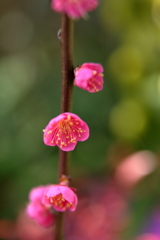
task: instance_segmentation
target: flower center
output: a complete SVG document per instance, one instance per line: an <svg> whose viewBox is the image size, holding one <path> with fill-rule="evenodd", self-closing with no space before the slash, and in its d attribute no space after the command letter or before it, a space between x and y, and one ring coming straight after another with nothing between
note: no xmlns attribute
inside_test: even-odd
<svg viewBox="0 0 160 240"><path fill-rule="evenodd" d="M68 201L64 199L62 194L61 193L55 196L50 198L50 202L55 205L55 206L60 208L64 210L69 209L67 208L73 207L73 204L68 202Z"/></svg>
<svg viewBox="0 0 160 240"><path fill-rule="evenodd" d="M59 131L66 134L67 132L71 132L72 128L71 130L71 126L73 125L73 122L69 121L71 120L67 118L68 119L62 120L59 122Z"/></svg>

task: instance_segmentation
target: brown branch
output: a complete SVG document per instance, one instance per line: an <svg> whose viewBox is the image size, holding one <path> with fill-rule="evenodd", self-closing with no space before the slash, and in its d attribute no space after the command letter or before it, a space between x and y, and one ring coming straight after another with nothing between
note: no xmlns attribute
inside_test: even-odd
<svg viewBox="0 0 160 240"><path fill-rule="evenodd" d="M62 21L61 32L59 33L59 37L61 44L62 65L62 86L61 109L61 113L66 112L71 112L72 104L72 95L73 89L74 73L73 62L72 49L73 45L72 38L73 34L72 33L72 23L71 21L66 14L62 14ZM68 174L69 152L65 152L61 150L59 150L59 151L59 181L62 175L68 175ZM64 214L65 213L57 212L56 218L55 235L55 239L53 240L62 240L63 238L63 233L62 235L63 230Z"/></svg>
<svg viewBox="0 0 160 240"><path fill-rule="evenodd" d="M73 38L72 29L72 20L65 14L62 15L61 37L60 41L61 43L62 66L62 86L61 109L61 113L66 112L71 112L72 104L72 99L73 85L74 77L73 56L72 51L73 43L72 36ZM60 150L59 157L59 178L63 175L68 175L68 168L67 166L69 158L69 153L64 151Z"/></svg>
<svg viewBox="0 0 160 240"><path fill-rule="evenodd" d="M72 49L73 45L72 36L73 36L72 31L72 20L68 18L68 16L64 14L62 16L61 38L61 44L62 64L62 89L61 108L61 113L71 111L72 103L71 104L72 98L73 82L74 78L73 65Z"/></svg>

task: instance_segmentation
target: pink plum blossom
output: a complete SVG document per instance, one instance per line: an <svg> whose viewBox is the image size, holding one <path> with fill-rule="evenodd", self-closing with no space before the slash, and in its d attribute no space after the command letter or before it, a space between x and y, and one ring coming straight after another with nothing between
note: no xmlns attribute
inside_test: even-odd
<svg viewBox="0 0 160 240"><path fill-rule="evenodd" d="M99 0L52 0L51 3L51 8L56 11L61 13L65 13L70 17L74 19L76 19L82 17L86 15L88 11L91 11L95 9L98 5Z"/></svg>
<svg viewBox="0 0 160 240"><path fill-rule="evenodd" d="M103 89L103 82L104 84L103 77L103 68L101 64L95 63L85 63L81 66L76 68L75 71L75 77L74 84L82 89L92 93L97 92Z"/></svg>
<svg viewBox="0 0 160 240"><path fill-rule="evenodd" d="M49 227L53 225L54 223L54 216L51 211L51 206L46 206L42 204L42 199L44 192L50 187L48 186L40 186L35 188L34 188L30 191L29 196L30 203L27 205L26 212L29 217L37 222L37 223L43 227Z"/></svg>
<svg viewBox="0 0 160 240"><path fill-rule="evenodd" d="M59 184L60 185L52 185L44 194L44 196L42 200L42 203L47 206L52 205L55 210L63 212L64 211L68 209L71 211L74 211L77 205L78 201L77 195L74 192L70 187Z"/></svg>
<svg viewBox="0 0 160 240"><path fill-rule="evenodd" d="M45 144L50 146L54 146L57 145L61 150L66 151L72 151L75 147L78 141L84 141L88 139L89 135L89 129L87 124L75 114L67 112L65 112L54 118L49 122L44 131L44 135L43 139Z"/></svg>

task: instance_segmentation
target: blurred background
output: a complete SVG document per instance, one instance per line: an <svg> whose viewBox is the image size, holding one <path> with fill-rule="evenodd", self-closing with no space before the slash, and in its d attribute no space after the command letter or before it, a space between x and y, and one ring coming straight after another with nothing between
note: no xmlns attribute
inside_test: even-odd
<svg viewBox="0 0 160 240"><path fill-rule="evenodd" d="M99 8L90 13L88 19L82 19L75 21L74 30L74 61L75 67L85 62L101 63L104 67L105 82L103 91L92 94L75 87L74 94L73 112L87 122L90 128L90 138L85 142L80 142L71 154L70 171L73 180L72 185L77 186L80 200L79 209L70 217L75 225L71 230L67 227L68 240L112 240L119 239L156 240L160 239L160 114L160 0L101 0ZM58 154L58 148L45 146L42 140L42 131L51 119L60 114L61 74L61 61L59 41L57 35L61 22L61 16L51 10L49 0L0 0L0 7L0 133L0 239L42 239L35 236L26 236L23 228L23 234L17 233L22 227L25 217L21 212L28 200L28 193L32 187L55 182L57 181ZM82 223L86 216L92 216L84 226L91 225L90 230L83 227L78 231L79 222L75 223L75 218ZM96 212L101 214L95 216ZM93 232L97 230L97 235ZM43 240L48 238L43 236Z"/></svg>

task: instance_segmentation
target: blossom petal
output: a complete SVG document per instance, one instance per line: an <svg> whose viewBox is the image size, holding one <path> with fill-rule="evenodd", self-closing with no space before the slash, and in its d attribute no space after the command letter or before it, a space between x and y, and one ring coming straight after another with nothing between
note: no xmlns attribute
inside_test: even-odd
<svg viewBox="0 0 160 240"><path fill-rule="evenodd" d="M49 188L50 185L46 185L48 186L41 186L33 188L31 190L29 194L29 200L33 202L35 202L40 201L41 203L41 200L45 191Z"/></svg>
<svg viewBox="0 0 160 240"><path fill-rule="evenodd" d="M99 72L100 73L104 72L104 69L102 65L98 63L84 63L84 65L83 63L81 67L84 68L92 69L93 71L93 69Z"/></svg>
<svg viewBox="0 0 160 240"><path fill-rule="evenodd" d="M78 143L70 143L66 146L62 145L64 146L57 145L61 150L66 151L70 151L74 150L77 144Z"/></svg>
<svg viewBox="0 0 160 240"><path fill-rule="evenodd" d="M65 13L70 17L75 19L78 18L85 16L88 11L91 11L95 9L98 5L99 1L97 0L89 0L91 1L85 0L52 0L51 3L51 8L56 11L58 12Z"/></svg>

